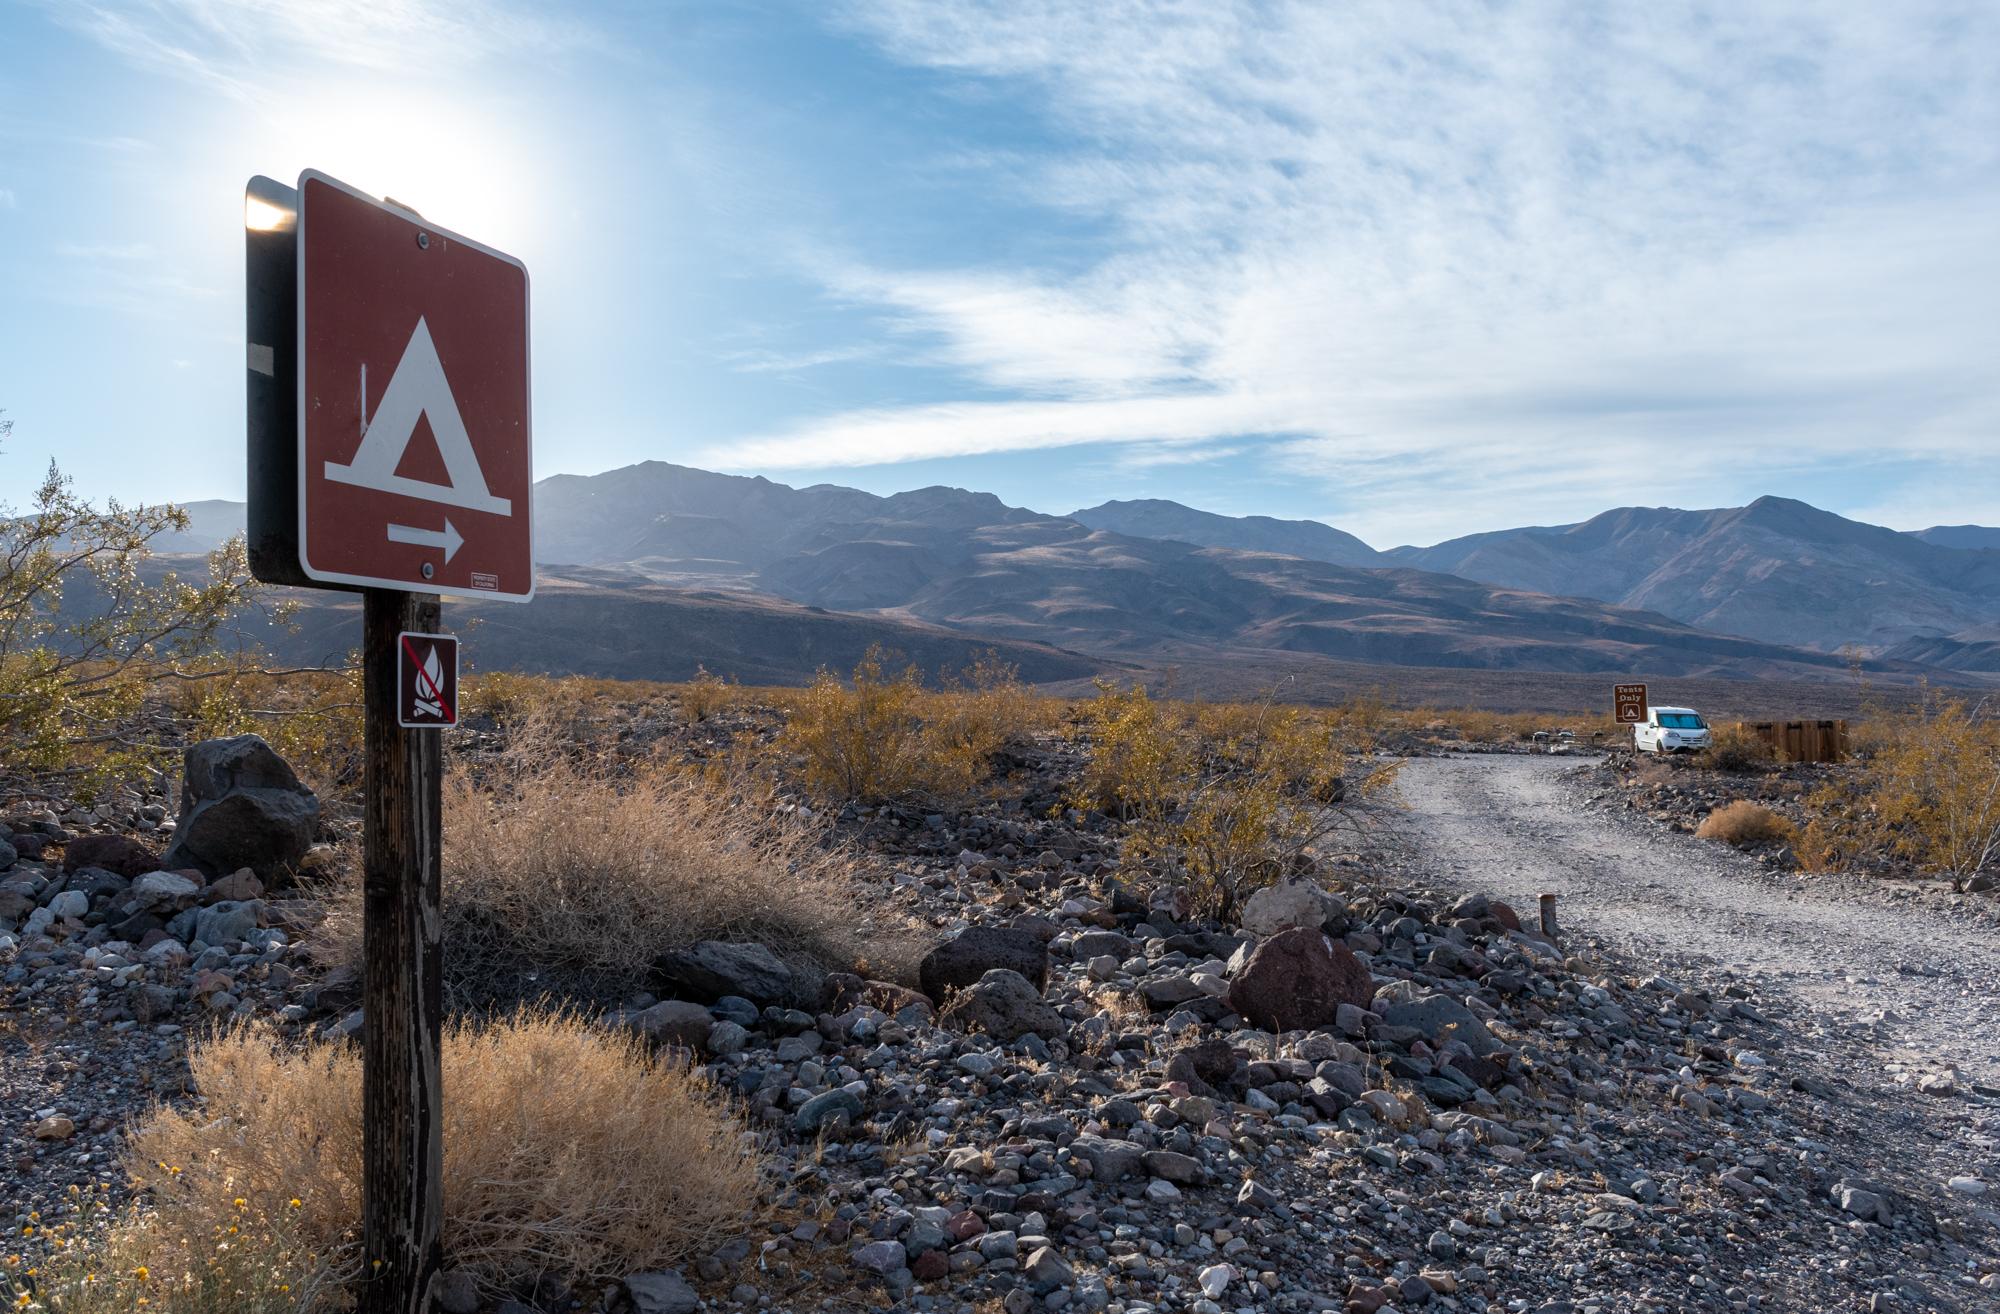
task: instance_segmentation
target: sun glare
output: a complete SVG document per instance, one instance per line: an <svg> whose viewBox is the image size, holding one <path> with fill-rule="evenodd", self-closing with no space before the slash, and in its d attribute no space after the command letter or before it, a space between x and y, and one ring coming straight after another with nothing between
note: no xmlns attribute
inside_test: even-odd
<svg viewBox="0 0 2000 1314"><path fill-rule="evenodd" d="M281 231L292 227L295 219L293 211L252 195L245 195L245 228L260 231Z"/></svg>
<svg viewBox="0 0 2000 1314"><path fill-rule="evenodd" d="M389 196L437 225L501 245L521 242L532 212L524 199L534 194L530 185L531 153L519 150L516 125L448 100L371 88L299 103L273 123L283 135L287 155L375 196Z"/></svg>

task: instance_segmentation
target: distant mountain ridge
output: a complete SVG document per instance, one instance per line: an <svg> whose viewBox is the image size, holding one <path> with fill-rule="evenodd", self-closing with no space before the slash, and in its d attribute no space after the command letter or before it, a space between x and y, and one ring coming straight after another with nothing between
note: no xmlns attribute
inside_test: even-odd
<svg viewBox="0 0 2000 1314"><path fill-rule="evenodd" d="M1272 552L1349 566L1380 567L1398 564L1353 535L1315 520L1280 520L1264 516L1230 517L1190 508L1171 500L1146 499L1108 502L1072 513L1071 518L1089 527L1137 537L1167 539L1254 552Z"/></svg>
<svg viewBox="0 0 2000 1314"><path fill-rule="evenodd" d="M1576 525L1509 530L1385 553L1320 522L1220 516L1160 500L1112 502L1061 517L1009 506L990 494L937 486L886 496L828 484L801 488L655 461L593 476L557 475L536 485L537 556L582 591L594 586L661 601L665 590L724 590L894 624L926 626L1120 660L1203 659L1233 652L1292 653L1349 662L1504 670L1623 671L1813 680L1845 675L1835 650L1861 632L1883 656L1882 672L1987 671L1996 646L1969 632L2000 615L2000 552L1945 547L1775 497L1723 512L1621 508Z"/></svg>

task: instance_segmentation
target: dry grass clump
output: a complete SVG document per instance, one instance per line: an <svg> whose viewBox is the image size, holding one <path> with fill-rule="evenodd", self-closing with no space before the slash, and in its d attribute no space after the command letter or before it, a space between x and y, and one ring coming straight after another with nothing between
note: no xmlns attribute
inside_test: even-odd
<svg viewBox="0 0 2000 1314"><path fill-rule="evenodd" d="M1792 823L1770 809L1746 799L1739 799L1714 809L1698 828L1696 834L1700 838L1717 840L1739 848L1764 844L1791 842L1797 835Z"/></svg>
<svg viewBox="0 0 2000 1314"><path fill-rule="evenodd" d="M447 980L479 1001L539 996L560 987L627 992L642 986L659 955L704 939L760 943L802 970L846 969L896 937L886 930L877 938L859 914L851 860L820 845L816 830L754 800L741 799L691 774L645 764L625 773L599 762L548 756L474 778L456 773L445 785L442 896ZM349 879L330 891L323 952L336 960L359 965L362 904L359 880Z"/></svg>
<svg viewBox="0 0 2000 1314"><path fill-rule="evenodd" d="M523 1013L503 1021L452 1025L442 1041L444 1244L447 1265L464 1269L491 1295L553 1273L574 1285L607 1283L633 1271L686 1263L741 1231L758 1191L759 1160L750 1137L701 1077L653 1058L635 1038L613 1035L565 1014ZM236 1226L261 1234L278 1228L347 1279L358 1270L361 1150L361 1062L354 1048L322 1042L287 1051L261 1029L245 1028L212 1036L190 1049L199 1109L159 1108L133 1135L129 1167L156 1201L148 1232L158 1242L209 1237Z"/></svg>

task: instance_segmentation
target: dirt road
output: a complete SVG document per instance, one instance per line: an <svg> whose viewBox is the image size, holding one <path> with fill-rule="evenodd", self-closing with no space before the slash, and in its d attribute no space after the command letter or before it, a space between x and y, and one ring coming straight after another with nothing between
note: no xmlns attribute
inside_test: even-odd
<svg viewBox="0 0 2000 1314"><path fill-rule="evenodd" d="M1588 767L1564 757L1488 755L1409 761L1398 781L1403 809L1388 818L1400 845L1437 886L1509 900L1531 919L1538 892L1557 893L1562 926L1570 943L1594 941L1642 970L1735 978L1752 991L1756 1007L1783 1024L1786 1069L1828 1091L1825 1132L1853 1169L1880 1177L1991 1245L2000 1201L2000 934L1991 922L1921 905L1861 882L1784 874L1718 843L1696 839L1628 811ZM1989 1184L1983 1197L1948 1188L1950 1179L1969 1175Z"/></svg>

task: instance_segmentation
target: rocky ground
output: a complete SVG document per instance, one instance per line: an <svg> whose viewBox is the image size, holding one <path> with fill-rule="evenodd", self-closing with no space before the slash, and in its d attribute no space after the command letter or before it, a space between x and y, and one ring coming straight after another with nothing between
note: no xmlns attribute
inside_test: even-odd
<svg viewBox="0 0 2000 1314"><path fill-rule="evenodd" d="M913 984L840 977L805 984L756 948L702 944L662 962L655 988L605 1017L695 1054L768 1139L776 1174L762 1230L679 1274L634 1275L613 1299L637 1310L1227 1311L2000 1309L1993 1198L2000 1167L1977 1050L1993 1020L1969 1005L1957 1044L1893 1068L1875 1033L1840 1024L1784 976L1650 928L1612 937L1584 892L1600 860L1619 879L1679 880L1684 852L1651 849L1651 825L1622 806L1594 816L1575 759L1488 755L1469 768L1520 775L1520 790L1487 792L1450 757L1406 766L1407 813L1380 809L1367 851L1325 855L1317 880L1261 894L1236 925L1203 923L1125 866L1116 823L1061 806L1074 749L1054 742L1018 757L1006 795L969 810L845 809L832 822L838 840L865 854L882 894L937 942ZM160 879L162 840L193 818L137 793L93 811L36 803L4 812L14 859L0 875L0 924L0 1221L58 1208L69 1183L113 1182L120 1126L149 1100L184 1090L184 1037L215 1017L263 1016L290 1030L352 1029L352 987L311 970L308 910L231 868ZM1817 941L1802 954L1849 953L1857 998L1896 971L1876 943ZM1522 930L1535 893L1563 874L1569 933L1556 945ZM1602 847L1563 859L1584 827L1624 837L1644 855L1613 865ZM1964 978L1895 976L1899 986L1994 993L1985 965ZM543 1288L509 1309L591 1307L603 1294ZM1769 891L1745 885L1766 909L1748 939L1794 933ZM1907 929L1917 972L1940 964L1917 920ZM1774 880L1749 860L1712 879Z"/></svg>

